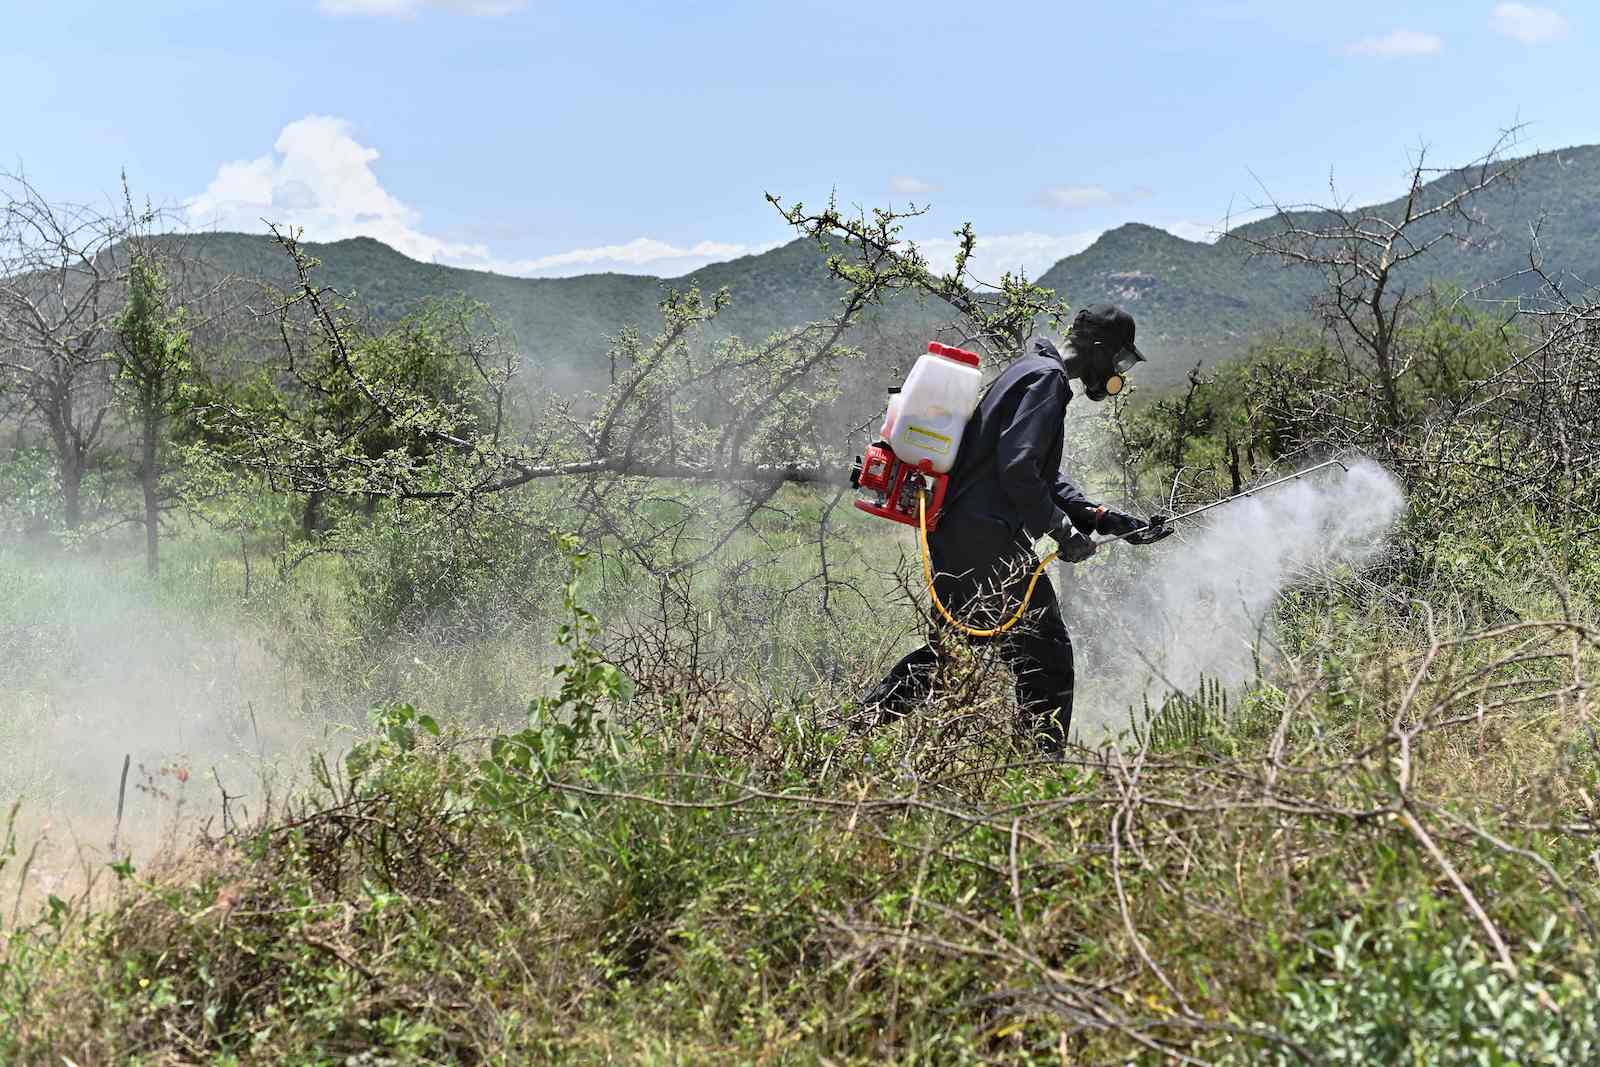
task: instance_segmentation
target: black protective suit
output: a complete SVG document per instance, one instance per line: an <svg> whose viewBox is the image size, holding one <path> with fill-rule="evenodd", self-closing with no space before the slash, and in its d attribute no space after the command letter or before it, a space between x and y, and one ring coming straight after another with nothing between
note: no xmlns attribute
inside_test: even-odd
<svg viewBox="0 0 1600 1067"><path fill-rule="evenodd" d="M1023 356L990 385L967 426L951 475L951 487L936 530L928 536L937 594L953 615L967 625L987 629L1011 616L1038 561L1031 544L1043 534L1072 527L1087 533L1093 530L1096 507L1060 473L1066 406L1073 395L1057 349L1048 339L1034 337ZM1059 749L1067 736L1072 710L1074 679L1072 648L1049 577L1041 576L1024 619L1012 630L995 638L962 638L977 643L1000 642L1000 653L1015 674L1018 703L1026 720L1021 724L1047 752ZM955 633L942 624L926 644L904 657L863 701L885 718L904 714L927 696L937 668L939 643Z"/></svg>

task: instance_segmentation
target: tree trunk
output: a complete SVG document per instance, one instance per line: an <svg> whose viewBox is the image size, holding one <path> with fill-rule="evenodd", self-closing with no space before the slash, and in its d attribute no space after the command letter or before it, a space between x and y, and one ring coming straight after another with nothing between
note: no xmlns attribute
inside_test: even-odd
<svg viewBox="0 0 1600 1067"><path fill-rule="evenodd" d="M157 447L160 422L154 413L146 412L142 421L142 456L141 473L146 531L146 557L147 575L153 578L159 574L159 554L158 550L159 528L159 468L157 462Z"/></svg>
<svg viewBox="0 0 1600 1067"><path fill-rule="evenodd" d="M320 507L323 494L321 490L308 493L302 515L302 534L307 539L311 539L316 533L320 525Z"/></svg>
<svg viewBox="0 0 1600 1067"><path fill-rule="evenodd" d="M1376 282L1370 301L1370 310L1374 322L1371 346L1379 374L1381 388L1388 417L1390 433L1398 431L1401 422L1400 407L1396 385L1396 375L1391 358L1391 345L1399 322L1404 294L1386 314L1382 300L1389 277L1386 268Z"/></svg>
<svg viewBox="0 0 1600 1067"><path fill-rule="evenodd" d="M63 516L66 529L75 531L82 523L81 486L84 474L83 452L77 447L71 428L71 408L64 390L52 391L49 406L40 405L56 456L58 472L61 480L63 503Z"/></svg>
<svg viewBox="0 0 1600 1067"><path fill-rule="evenodd" d="M251 566L244 524L240 524L239 533L244 574L243 591L242 595L244 600L248 601L251 593Z"/></svg>
<svg viewBox="0 0 1600 1067"><path fill-rule="evenodd" d="M64 518L65 527L69 530L77 530L82 522L81 487L84 474L82 461L73 453L69 451L60 457L60 474L62 482Z"/></svg>

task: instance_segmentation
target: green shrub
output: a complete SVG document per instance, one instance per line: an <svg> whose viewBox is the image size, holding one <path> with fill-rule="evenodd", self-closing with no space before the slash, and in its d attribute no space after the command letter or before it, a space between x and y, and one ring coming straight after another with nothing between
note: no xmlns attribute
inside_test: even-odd
<svg viewBox="0 0 1600 1067"><path fill-rule="evenodd" d="M536 618L559 573L559 554L552 551L549 536L541 530L530 535L514 517L487 514L465 522L429 509L400 506L381 509L369 523L348 522L329 543L346 554L347 563L338 576L356 629L365 639L384 639L398 635L447 634L458 644Z"/></svg>
<svg viewBox="0 0 1600 1067"><path fill-rule="evenodd" d="M1307 968L1282 990L1277 1012L1268 1016L1283 1038L1322 1063L1346 1065L1413 1065L1423 1067L1566 1067L1600 1061L1600 996L1596 996L1594 974L1569 974L1553 916L1540 937L1527 943L1514 977L1489 960L1470 935L1450 942L1424 909L1402 901L1395 920L1381 926L1351 918L1336 929L1313 933ZM1224 1057L1222 1064L1288 1066L1305 1062L1298 1052L1286 1045L1270 1044Z"/></svg>

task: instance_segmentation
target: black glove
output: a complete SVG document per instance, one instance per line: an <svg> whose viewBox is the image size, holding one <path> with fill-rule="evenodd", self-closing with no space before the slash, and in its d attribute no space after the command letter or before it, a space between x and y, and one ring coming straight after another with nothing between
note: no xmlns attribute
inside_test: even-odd
<svg viewBox="0 0 1600 1067"><path fill-rule="evenodd" d="M1093 540L1080 532L1069 523L1063 523L1060 527L1051 530L1049 534L1058 544L1058 558L1067 562L1075 563L1085 561L1096 552L1097 547Z"/></svg>
<svg viewBox="0 0 1600 1067"><path fill-rule="evenodd" d="M1132 544L1141 545L1154 544L1175 532L1167 523L1167 516L1157 514L1147 521L1109 509L1101 514L1096 524L1097 531L1108 535L1120 537Z"/></svg>

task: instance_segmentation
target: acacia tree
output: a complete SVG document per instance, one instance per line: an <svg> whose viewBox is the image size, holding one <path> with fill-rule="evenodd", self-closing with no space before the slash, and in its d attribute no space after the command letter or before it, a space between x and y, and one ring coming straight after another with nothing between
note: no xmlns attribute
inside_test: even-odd
<svg viewBox="0 0 1600 1067"><path fill-rule="evenodd" d="M189 384L191 335L186 307L171 305L171 287L159 262L145 249L133 253L128 272L128 301L114 323L116 342L112 357L116 374L116 384L129 409L138 441L142 511L146 534L146 569L153 578L159 571L159 527L162 504L162 451L167 423L178 413Z"/></svg>
<svg viewBox="0 0 1600 1067"><path fill-rule="evenodd" d="M369 355L385 338L353 318L338 293L315 282L315 263L292 233L276 234L296 270L296 284L273 307L285 366L313 358L359 401L359 415L338 426L297 420L286 413L223 397L205 416L226 460L284 491L433 502L457 517L478 514L502 494L537 481L567 479L564 518L579 534L605 540L656 574L675 573L708 557L753 519L786 484L843 483L849 443L820 417L837 395L840 369L863 358L852 334L868 309L899 296L937 299L953 312L945 335L1008 361L1041 316L1059 323L1068 311L1050 292L1010 274L993 290L979 289L965 269L978 238L965 226L953 268L939 274L900 230L913 212L844 213L833 202L817 212L772 199L788 223L822 247L841 296L831 317L790 327L756 343L737 338L705 343L700 330L729 303L728 293L669 292L660 304L663 326L652 338L630 328L613 340L609 388L588 398L551 397L542 418L519 434L503 418L514 366L492 334L456 344L453 357L480 385L477 405L454 402L399 375L379 374Z"/></svg>
<svg viewBox="0 0 1600 1067"><path fill-rule="evenodd" d="M1269 198L1272 215L1266 224L1229 230L1224 237L1243 246L1250 254L1318 270L1325 280L1311 308L1324 327L1324 335L1341 360L1346 386L1370 385L1379 407L1367 427L1380 431L1373 440L1351 442L1371 447L1393 441L1407 419L1401 386L1412 365L1398 342L1429 292L1414 271L1419 261L1442 246L1476 248L1483 236L1485 220L1473 210L1474 199L1491 188L1511 182L1523 161L1502 158L1517 130L1505 132L1485 154L1464 167L1444 169L1428 166L1426 151L1419 152L1410 169L1408 193L1398 203L1353 210L1340 201L1335 190L1332 204L1285 205Z"/></svg>
<svg viewBox="0 0 1600 1067"><path fill-rule="evenodd" d="M1543 283L1538 302L1524 310L1535 325L1527 350L1488 377L1465 388L1461 410L1488 429L1472 459L1475 469L1489 471L1499 483L1495 488L1554 527L1565 528L1564 551L1571 561L1581 558L1582 544L1600 531L1600 289L1575 287L1560 272L1547 269L1537 235L1529 257L1529 271Z"/></svg>
<svg viewBox="0 0 1600 1067"><path fill-rule="evenodd" d="M397 406L408 395L413 413L429 408L439 425L459 427L483 417L502 423L507 413L505 357L482 309L463 302L430 302L386 329L374 329L328 292L330 318L344 345L330 345L316 323L280 313L270 325L273 337L260 339L253 355L203 378L198 390L199 434L213 452L274 474L273 487L302 495L300 527L304 538L313 539L329 525L324 505L330 496L363 500L369 514L379 498L394 495L370 485L378 466L389 460L423 461L434 439L396 410L376 405L373 395ZM283 477L260 450L275 442L295 441L326 458L341 451L371 479L323 467L315 477ZM482 394L494 392L493 411L481 407ZM271 294L280 311L292 297ZM370 395L363 387L378 382L378 392Z"/></svg>
<svg viewBox="0 0 1600 1067"><path fill-rule="evenodd" d="M112 363L107 357L116 318L123 308L130 250L126 240L144 220L126 210L52 204L22 175L0 174L0 368L25 411L43 426L54 452L66 528L77 529L83 521L82 488L84 477L106 445L107 420L114 406Z"/></svg>

